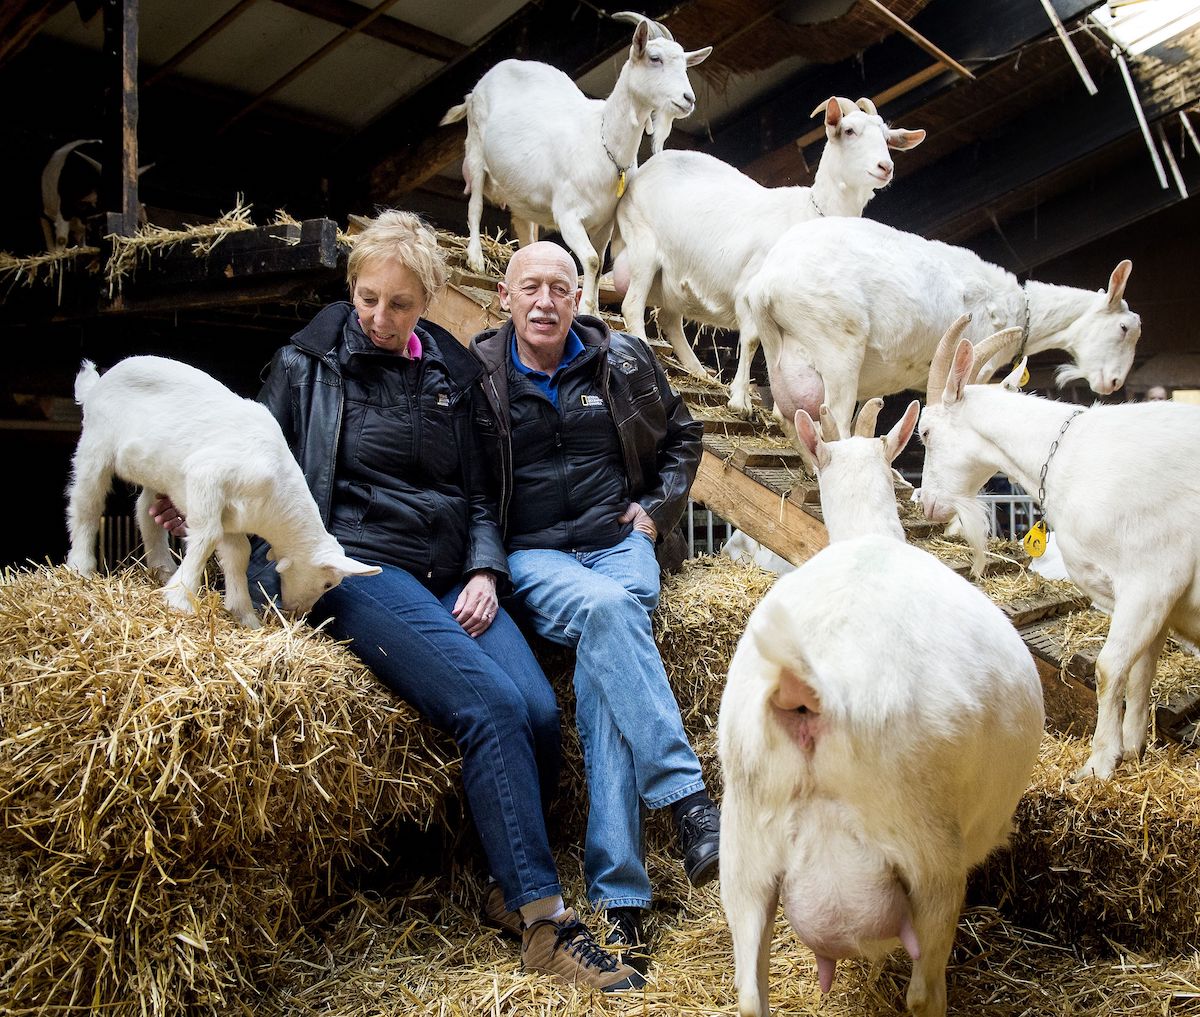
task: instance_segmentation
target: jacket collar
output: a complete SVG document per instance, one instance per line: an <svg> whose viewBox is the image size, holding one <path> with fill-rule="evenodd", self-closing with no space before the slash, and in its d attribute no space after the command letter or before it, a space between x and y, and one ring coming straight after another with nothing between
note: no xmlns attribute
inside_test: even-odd
<svg viewBox="0 0 1200 1017"><path fill-rule="evenodd" d="M504 370L513 333L513 327L511 319L498 328L484 331L475 336L471 343L471 348L489 375ZM576 315L571 326L585 348L596 347L607 350L610 339L609 329L601 319L588 315Z"/></svg>

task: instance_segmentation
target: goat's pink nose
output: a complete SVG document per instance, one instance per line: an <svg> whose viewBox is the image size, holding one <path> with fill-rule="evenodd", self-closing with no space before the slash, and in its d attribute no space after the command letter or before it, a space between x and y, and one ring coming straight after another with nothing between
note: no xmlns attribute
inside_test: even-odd
<svg viewBox="0 0 1200 1017"><path fill-rule="evenodd" d="M894 162L891 160L880 160L878 164L878 168L881 173L886 176L890 176L894 169Z"/></svg>

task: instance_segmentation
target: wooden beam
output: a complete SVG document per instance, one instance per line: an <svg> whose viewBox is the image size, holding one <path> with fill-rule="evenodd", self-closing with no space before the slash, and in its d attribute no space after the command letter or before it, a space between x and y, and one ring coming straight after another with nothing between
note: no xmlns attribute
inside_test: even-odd
<svg viewBox="0 0 1200 1017"><path fill-rule="evenodd" d="M19 53L38 33L46 22L66 6L69 0L54 0L48 4L35 0L6 0L0 7L0 65Z"/></svg>
<svg viewBox="0 0 1200 1017"><path fill-rule="evenodd" d="M825 526L786 499L760 485L706 450L702 456L698 472L691 491L691 497L795 565L802 564L829 543Z"/></svg>
<svg viewBox="0 0 1200 1017"><path fill-rule="evenodd" d="M143 89L151 87L181 64L189 57L236 20L259 0L241 0L237 4L214 22L162 64L141 82Z"/></svg>
<svg viewBox="0 0 1200 1017"><path fill-rule="evenodd" d="M393 17L383 17L361 28L363 34L420 55L443 61L452 61L463 56L469 48L454 40ZM281 5L343 27L351 27L362 18L363 8L350 0L274 0Z"/></svg>
<svg viewBox="0 0 1200 1017"><path fill-rule="evenodd" d="M392 204L400 200L404 195L431 180L445 167L463 156L467 127L464 121L460 123L438 128L410 149L384 158L370 169L369 188L373 200L382 204ZM455 196L457 200L465 200L459 187Z"/></svg>
<svg viewBox="0 0 1200 1017"><path fill-rule="evenodd" d="M341 46L359 34L361 30L380 17L400 0L381 0L369 12L364 14L356 23L342 32L270 85L240 110L224 124L218 133L222 133L249 113L265 102Z"/></svg>
<svg viewBox="0 0 1200 1017"><path fill-rule="evenodd" d="M103 9L104 24L103 57L105 72L105 102L104 155L101 176L100 208L108 216L106 232L129 236L136 230L138 218L138 94L137 73L139 0L104 0Z"/></svg>
<svg viewBox="0 0 1200 1017"><path fill-rule="evenodd" d="M866 3L879 13L894 27L917 45L935 58L941 64L970 80L974 80L974 73L955 60L877 0L865 0Z"/></svg>

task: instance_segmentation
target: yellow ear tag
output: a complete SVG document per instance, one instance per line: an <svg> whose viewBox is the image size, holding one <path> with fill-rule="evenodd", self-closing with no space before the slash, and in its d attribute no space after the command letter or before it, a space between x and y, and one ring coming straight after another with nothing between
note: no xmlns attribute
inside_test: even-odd
<svg viewBox="0 0 1200 1017"><path fill-rule="evenodd" d="M1024 549L1031 558L1041 557L1045 553L1047 540L1047 532L1044 520L1036 523L1026 534L1023 539Z"/></svg>
<svg viewBox="0 0 1200 1017"><path fill-rule="evenodd" d="M626 188L626 171L620 171L617 182L616 191L616 195L619 200L622 197Z"/></svg>
<svg viewBox="0 0 1200 1017"><path fill-rule="evenodd" d="M1019 387L1023 388L1027 385L1030 379L1030 374L1026 365L1019 382ZM1014 360L1012 364L1012 368L1016 368L1020 362L1020 358Z"/></svg>

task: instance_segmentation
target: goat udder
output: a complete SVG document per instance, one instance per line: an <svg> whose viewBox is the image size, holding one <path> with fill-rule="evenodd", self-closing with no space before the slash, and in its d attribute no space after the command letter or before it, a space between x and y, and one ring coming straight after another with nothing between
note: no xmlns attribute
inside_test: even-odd
<svg viewBox="0 0 1200 1017"><path fill-rule="evenodd" d="M631 273L626 252L622 251L616 258L613 265L612 273L614 290L620 298L624 298L627 294L631 279Z"/></svg>
<svg viewBox="0 0 1200 1017"><path fill-rule="evenodd" d="M819 419L820 406L825 400L825 390L822 377L815 368L798 359L781 356L776 368L771 377L771 392L776 405L784 419L789 421L793 419L798 409L804 409L813 420Z"/></svg>

